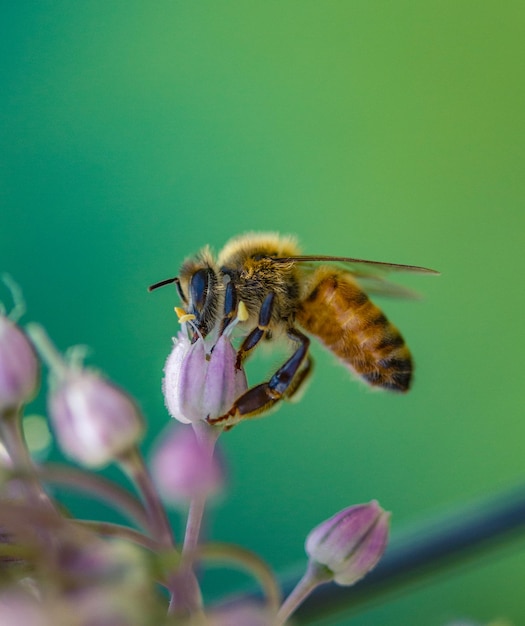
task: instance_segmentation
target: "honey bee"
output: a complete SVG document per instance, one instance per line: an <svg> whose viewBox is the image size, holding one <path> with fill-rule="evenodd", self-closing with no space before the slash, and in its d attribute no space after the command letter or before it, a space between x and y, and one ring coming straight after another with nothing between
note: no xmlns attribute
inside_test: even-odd
<svg viewBox="0 0 525 626"><path fill-rule="evenodd" d="M302 256L294 238L271 233L263 234L251 233L232 238L215 259L208 246L183 263L178 276L156 283L149 290L174 282L182 300L184 312L194 317L195 327L202 336L218 337L243 309L242 321L237 323L242 339L237 355L237 364L239 368L261 340L272 342L286 336L294 346L294 352L269 380L250 388L235 401L229 412L209 422L228 426L266 411L283 399L290 399L302 386L312 369L309 335L313 335L351 370L371 386L391 391L406 392L410 386L413 369L411 354L400 332L369 298L363 286L367 282L385 292L400 296L403 290L385 282L381 275L384 271L397 270L435 274L439 273L419 266L402 265L335 256Z"/></svg>

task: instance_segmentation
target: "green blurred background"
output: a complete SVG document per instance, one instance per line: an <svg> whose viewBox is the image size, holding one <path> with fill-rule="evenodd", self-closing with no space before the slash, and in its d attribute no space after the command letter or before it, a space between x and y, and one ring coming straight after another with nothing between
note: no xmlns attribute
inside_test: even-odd
<svg viewBox="0 0 525 626"><path fill-rule="evenodd" d="M303 538L315 524L347 505L376 498L393 513L393 530L521 482L524 474L523 368L524 134L525 9L523 2L425 1L154 2L21 2L3 3L0 25L1 71L0 100L0 265L22 285L29 309L26 319L41 321L61 349L80 342L92 348L91 362L133 393L149 418L150 430L145 450L168 421L160 390L161 371L178 325L172 307L178 302L171 287L148 295L146 285L175 274L183 258L208 243L218 250L230 236L252 229L296 233L306 253L345 255L435 267L442 277L403 277L403 283L423 293L422 301L383 301L384 309L402 330L418 361L414 391L402 397L372 392L353 381L333 357L314 346L317 370L303 400L259 421L241 425L222 438L231 476L229 494L209 519L209 536L253 548L280 572L304 561ZM460 616L487 621L500 616L524 625L525 542L520 542L399 595L353 618L352 625L440 625ZM252 380L267 374L272 360L252 369ZM71 502L78 514L93 515L84 502ZM43 413L46 404L41 397L30 409ZM220 589L222 578L210 576L209 585Z"/></svg>

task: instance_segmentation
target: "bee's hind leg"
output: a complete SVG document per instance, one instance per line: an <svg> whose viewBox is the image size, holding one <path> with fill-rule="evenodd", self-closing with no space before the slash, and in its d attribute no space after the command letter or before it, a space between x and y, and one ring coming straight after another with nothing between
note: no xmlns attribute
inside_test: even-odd
<svg viewBox="0 0 525 626"><path fill-rule="evenodd" d="M311 367L312 362L308 354L309 345L310 341L308 337L296 329L290 328L287 333L290 338L300 344L292 355L277 371L269 381L255 386L249 389L236 400L229 412L222 416L207 420L210 424L230 427L243 420L254 417L270 409L284 398L293 396L306 379Z"/></svg>
<svg viewBox="0 0 525 626"><path fill-rule="evenodd" d="M307 354L303 364L296 374L286 392L285 397L288 400L295 402L301 399L304 391L308 385L313 368L314 362L310 354Z"/></svg>

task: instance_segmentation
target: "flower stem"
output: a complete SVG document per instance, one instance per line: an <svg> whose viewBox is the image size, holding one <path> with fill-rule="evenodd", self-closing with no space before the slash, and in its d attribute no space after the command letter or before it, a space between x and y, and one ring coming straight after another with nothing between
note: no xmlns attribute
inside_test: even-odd
<svg viewBox="0 0 525 626"><path fill-rule="evenodd" d="M167 586L171 593L168 615L175 615L179 614L183 617L204 617L202 595L198 581L194 572L191 568L182 564L178 570L173 575L169 577Z"/></svg>
<svg viewBox="0 0 525 626"><path fill-rule="evenodd" d="M281 603L281 591L278 583L272 571L266 563L258 556L251 551L234 544L215 542L199 545L197 556L199 560L204 560L208 562L215 562L221 565L228 564L236 566L250 574L256 578L265 594L269 610L276 613Z"/></svg>
<svg viewBox="0 0 525 626"><path fill-rule="evenodd" d="M175 545L173 534L167 518L166 513L139 450L134 446L125 454L121 455L118 461L121 467L127 474L136 486L142 497L149 517L148 527L154 538L158 541L159 545L172 550ZM167 587L171 595L168 614L179 613L183 615L204 615L202 608L202 596L198 582L192 569L183 564L178 566L176 571L168 574L167 581Z"/></svg>
<svg viewBox="0 0 525 626"><path fill-rule="evenodd" d="M33 463L30 454L25 442L22 427L22 418L21 411L16 409L3 411L0 417L0 439L4 444L13 464L16 469L33 470Z"/></svg>
<svg viewBox="0 0 525 626"><path fill-rule="evenodd" d="M308 596L315 588L321 584L330 580L333 576L326 569L319 566L313 562L309 562L305 573L294 588L280 608L273 626L282 626L286 621Z"/></svg>
<svg viewBox="0 0 525 626"><path fill-rule="evenodd" d="M192 613L202 610L202 598L196 576L193 568L193 564L196 554L205 506L206 500L204 496L200 495L192 498L189 509L182 552L182 561L176 576L175 592L172 596L168 613L173 614L185 610ZM211 457L214 452L215 444L222 430L221 428L213 427L203 421L192 424L198 442Z"/></svg>
<svg viewBox="0 0 525 626"><path fill-rule="evenodd" d="M206 497L195 497L197 498L192 498L188 514L183 547L182 551L183 557L189 561L192 560L198 543L201 525L206 501Z"/></svg>
<svg viewBox="0 0 525 626"><path fill-rule="evenodd" d="M123 470L130 478L137 488L142 497L149 519L148 527L153 537L162 545L169 547L174 547L174 540L172 531L167 518L166 513L146 467L143 458L137 448L134 445L127 453L123 454L119 457L118 462Z"/></svg>
<svg viewBox="0 0 525 626"><path fill-rule="evenodd" d="M39 324L31 323L27 325L26 330L30 338L49 367L57 376L57 378L61 378L65 376L67 370L67 366L63 358L51 341L43 328Z"/></svg>
<svg viewBox="0 0 525 626"><path fill-rule="evenodd" d="M42 481L66 485L91 494L111 504L121 512L127 514L130 519L144 529L149 528L149 518L143 505L132 495L114 483L101 477L70 466L48 464L38 469L38 475Z"/></svg>
<svg viewBox="0 0 525 626"><path fill-rule="evenodd" d="M186 560L191 561L197 547L206 501L205 497L199 495L191 499L188 515L182 553ZM210 458L213 456L216 442L223 429L211 426L205 422L201 421L192 424L194 432L198 442L208 454Z"/></svg>
<svg viewBox="0 0 525 626"><path fill-rule="evenodd" d="M72 520L75 525L88 529L97 534L105 536L118 537L132 542L154 552L158 551L159 545L156 541L146 536L137 530L121 525L107 522L103 522L96 520L76 520Z"/></svg>
<svg viewBox="0 0 525 626"><path fill-rule="evenodd" d="M55 508L51 500L37 479L35 473L35 468L24 438L22 427L22 416L20 408L7 411L3 412L0 416L0 439L4 444L13 465L15 471L19 470L24 473L24 480L22 485L25 495L34 506L43 506L55 512Z"/></svg>

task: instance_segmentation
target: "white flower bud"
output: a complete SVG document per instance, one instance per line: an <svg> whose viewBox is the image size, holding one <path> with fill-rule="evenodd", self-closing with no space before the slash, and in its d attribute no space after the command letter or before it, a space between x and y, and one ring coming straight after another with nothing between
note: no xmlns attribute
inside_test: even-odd
<svg viewBox="0 0 525 626"><path fill-rule="evenodd" d="M7 317L0 314L0 413L15 409L32 400L36 393L39 383L39 365L36 354L29 340L19 327Z"/></svg>
<svg viewBox="0 0 525 626"><path fill-rule="evenodd" d="M136 405L126 393L94 373L86 370L78 370L70 369L63 374L56 389L49 396L49 411L52 423L60 445L65 454L81 464L92 467L104 466L137 443L142 436L144 428L143 420Z"/></svg>

